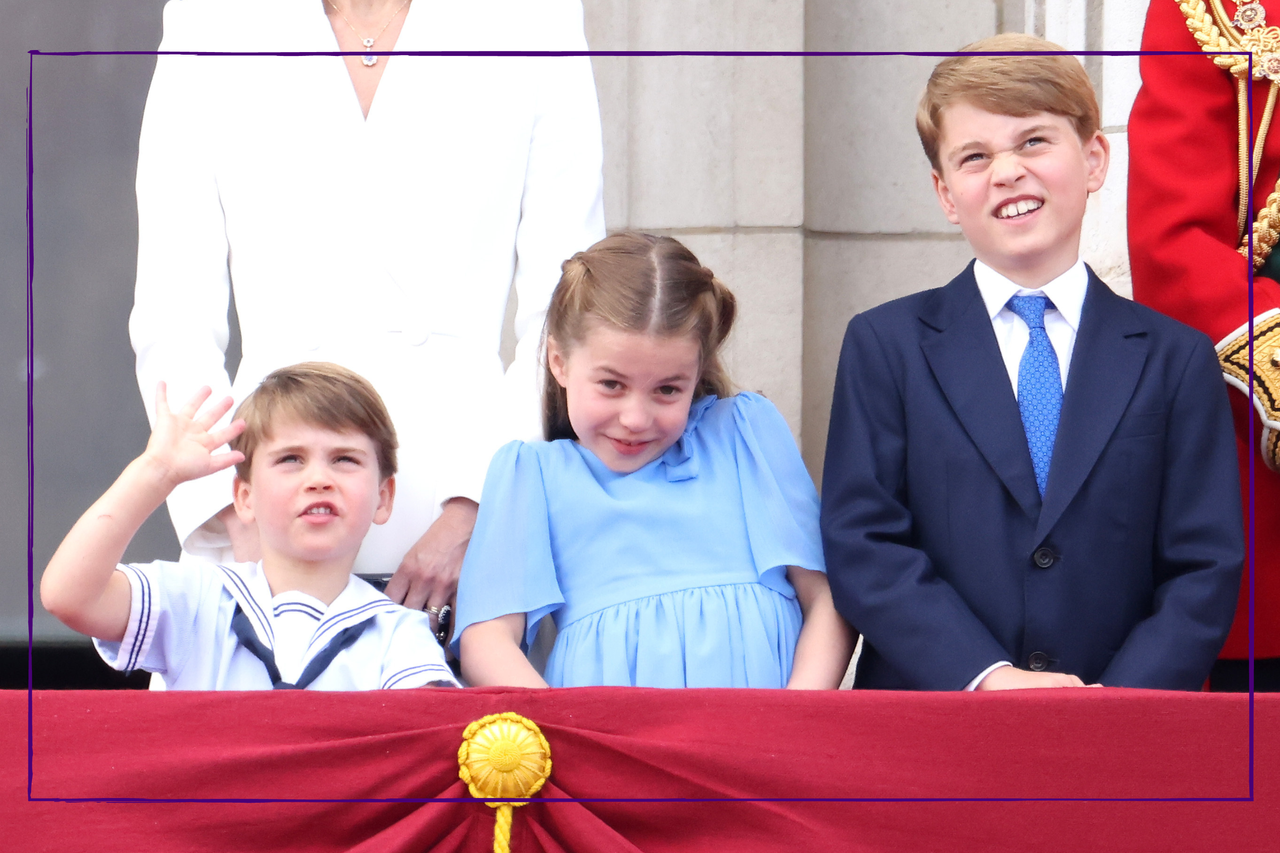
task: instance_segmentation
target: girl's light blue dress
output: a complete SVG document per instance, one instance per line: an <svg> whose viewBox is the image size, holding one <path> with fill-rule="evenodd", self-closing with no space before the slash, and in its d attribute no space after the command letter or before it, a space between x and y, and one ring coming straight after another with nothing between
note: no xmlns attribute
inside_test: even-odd
<svg viewBox="0 0 1280 853"><path fill-rule="evenodd" d="M532 640L541 617L552 614L559 632L544 675L551 686L630 685L661 687L783 687L788 681L802 616L785 571L789 565L825 572L818 523L818 497L785 420L768 400L746 391L732 398L707 397L693 403L684 435L660 457L632 474L616 474L573 440L508 444L495 455L488 472L474 533L463 565L457 598L459 621L453 648L467 625L514 613L527 613L527 642Z"/></svg>

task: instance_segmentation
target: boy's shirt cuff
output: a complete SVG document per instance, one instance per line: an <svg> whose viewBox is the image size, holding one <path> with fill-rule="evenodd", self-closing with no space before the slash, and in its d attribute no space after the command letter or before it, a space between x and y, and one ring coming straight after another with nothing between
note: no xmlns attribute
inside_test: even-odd
<svg viewBox="0 0 1280 853"><path fill-rule="evenodd" d="M116 570L122 572L129 581L131 594L130 613L124 636L118 643L93 638L93 642L101 658L114 669L127 672L141 668L148 655L155 635L159 612L155 605L155 590L149 577L133 565L119 564Z"/></svg>
<svg viewBox="0 0 1280 853"><path fill-rule="evenodd" d="M1012 666L1012 663L1008 661L999 661L985 669L971 681L967 685L964 689L967 692L975 691L978 685L991 673L997 669L1006 666Z"/></svg>

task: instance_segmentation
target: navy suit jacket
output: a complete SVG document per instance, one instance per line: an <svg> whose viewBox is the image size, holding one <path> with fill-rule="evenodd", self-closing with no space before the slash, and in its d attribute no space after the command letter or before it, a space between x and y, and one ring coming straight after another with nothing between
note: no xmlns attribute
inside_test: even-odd
<svg viewBox="0 0 1280 853"><path fill-rule="evenodd" d="M838 368L823 479L822 526L830 582L838 609L866 638L854 684L889 689L961 689L988 666L1003 659L1023 668L1073 673L1089 684L1199 690L1227 635L1237 599L1243 555L1240 489L1228 399L1213 347L1203 334L1111 292L1091 269L1043 501L1038 490L1017 403L971 266L945 287L894 300L857 316L848 325Z"/></svg>

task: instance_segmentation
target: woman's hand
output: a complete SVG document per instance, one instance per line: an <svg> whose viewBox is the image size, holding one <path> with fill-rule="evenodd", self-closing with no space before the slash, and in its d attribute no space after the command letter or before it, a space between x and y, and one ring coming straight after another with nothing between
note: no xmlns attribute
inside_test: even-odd
<svg viewBox="0 0 1280 853"><path fill-rule="evenodd" d="M475 523L479 504L467 498L455 497L446 502L442 513L408 552L386 587L385 594L393 601L415 610L438 608L453 604L462 563ZM430 611L433 627L438 627L436 611Z"/></svg>

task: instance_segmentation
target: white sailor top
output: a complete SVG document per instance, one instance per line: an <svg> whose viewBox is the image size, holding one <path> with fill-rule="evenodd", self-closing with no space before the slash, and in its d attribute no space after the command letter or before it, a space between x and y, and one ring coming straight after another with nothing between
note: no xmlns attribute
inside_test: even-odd
<svg viewBox="0 0 1280 853"><path fill-rule="evenodd" d="M118 566L131 583L131 611L125 634L120 642L94 641L100 656L116 670L144 669L161 675L169 689L240 690L268 689L308 681L304 686L319 690L356 690L419 687L435 683L458 686L432 633L427 615L395 604L355 575L329 607L299 592L285 592L273 598L260 563L215 564L198 561L179 563L159 562ZM279 653L284 680L266 662ZM285 636L301 634L304 640L289 642ZM306 635L307 622L312 623L309 640Z"/></svg>

